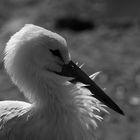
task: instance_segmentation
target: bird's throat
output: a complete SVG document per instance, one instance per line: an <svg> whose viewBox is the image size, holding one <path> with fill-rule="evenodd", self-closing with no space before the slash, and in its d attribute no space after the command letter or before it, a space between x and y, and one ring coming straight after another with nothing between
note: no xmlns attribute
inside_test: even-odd
<svg viewBox="0 0 140 140"><path fill-rule="evenodd" d="M64 110L68 110L65 108L69 107L72 108L73 106L73 102L74 100L71 94L71 86L66 85L64 84L50 79L48 80L42 78L42 79L36 80L36 76L33 83L33 81L30 83L26 84L26 85L24 89L26 91L23 91L25 96L28 98L29 102L33 103L36 107L36 108L45 110L46 111L54 113L57 112Z"/></svg>

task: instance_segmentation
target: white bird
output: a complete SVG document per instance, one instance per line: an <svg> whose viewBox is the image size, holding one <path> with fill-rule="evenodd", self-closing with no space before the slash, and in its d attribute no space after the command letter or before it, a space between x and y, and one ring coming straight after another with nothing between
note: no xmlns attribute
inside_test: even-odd
<svg viewBox="0 0 140 140"><path fill-rule="evenodd" d="M89 77L74 63L72 61L70 55L68 51L67 44L64 38L57 34L40 27L34 25L28 24L23 27L20 31L13 35L6 45L5 51L4 64L8 74L13 82L19 89L27 98L30 102L16 101L0 101L0 140L94 140L94 129L96 125L95 119L101 119L101 116L96 115L95 111L99 111L101 110L105 111L104 106L101 102L102 102L116 111L123 114L120 108L93 82L91 78L95 78L96 74ZM96 100L99 99L100 101Z"/></svg>

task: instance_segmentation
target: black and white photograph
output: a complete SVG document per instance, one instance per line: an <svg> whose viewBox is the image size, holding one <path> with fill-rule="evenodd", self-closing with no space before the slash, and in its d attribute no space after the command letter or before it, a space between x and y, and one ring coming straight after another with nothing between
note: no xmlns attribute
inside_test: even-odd
<svg viewBox="0 0 140 140"><path fill-rule="evenodd" d="M0 0L0 140L140 140L140 0Z"/></svg>

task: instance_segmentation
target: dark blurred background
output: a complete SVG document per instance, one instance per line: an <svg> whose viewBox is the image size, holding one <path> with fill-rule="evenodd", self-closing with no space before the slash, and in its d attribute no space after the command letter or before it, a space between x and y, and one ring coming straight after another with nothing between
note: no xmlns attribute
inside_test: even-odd
<svg viewBox="0 0 140 140"><path fill-rule="evenodd" d="M0 100L26 100L24 97L11 82L3 67L3 50L11 35L18 31L25 24L30 23L38 25L58 33L65 37L68 43L69 49L74 60L79 62L80 64L85 63L83 69L89 74L99 71L102 71L100 75L95 80L102 88L106 87L106 93L116 101L124 111L127 116L123 117L109 109L111 115L101 114L104 118L103 123L98 123L98 127L96 130L96 135L99 140L140 140L140 68L140 0L0 0Z"/></svg>

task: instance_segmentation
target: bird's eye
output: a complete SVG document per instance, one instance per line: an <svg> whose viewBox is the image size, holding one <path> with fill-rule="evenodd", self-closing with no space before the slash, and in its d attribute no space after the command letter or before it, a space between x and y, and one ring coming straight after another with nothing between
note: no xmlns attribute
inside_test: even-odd
<svg viewBox="0 0 140 140"><path fill-rule="evenodd" d="M50 51L53 55L59 57L63 62L63 58L59 50L51 50L50 48Z"/></svg>

